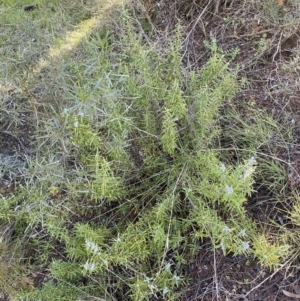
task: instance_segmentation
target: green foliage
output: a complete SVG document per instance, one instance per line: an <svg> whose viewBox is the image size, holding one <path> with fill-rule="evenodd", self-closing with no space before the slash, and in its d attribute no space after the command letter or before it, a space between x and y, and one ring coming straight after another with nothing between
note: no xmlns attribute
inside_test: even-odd
<svg viewBox="0 0 300 301"><path fill-rule="evenodd" d="M2 223L1 226L2 235L0 243L0 265L1 269L0 284L0 289L2 294L4 295L4 293L10 296L10 300L15 301L18 297L18 289L24 289L31 290L33 282L26 276L28 271L20 259L22 255L22 249L19 244L15 243L13 244L6 238L4 238L5 232L7 236L7 234L12 228L10 224Z"/></svg>
<svg viewBox="0 0 300 301"><path fill-rule="evenodd" d="M269 243L259 227L246 213L246 202L253 192L256 172L259 168L257 145L266 141L270 124L253 133L253 124L241 121L240 136L234 128L226 134L228 128L221 123L222 111L232 100L239 89L236 70L231 69L224 53L218 47L215 39L206 44L211 56L201 70L187 71L183 69L182 54L182 29L179 25L168 39L164 50L137 33L135 26L126 10L121 15L123 33L112 36L93 33L74 52L62 59L63 83L55 82L65 101L52 103L37 111L36 148L35 160L29 159L23 182L14 193L3 198L0 217L5 222L14 223L15 235L27 234L42 229L45 247L39 249L42 264L47 264L49 278L40 290L24 291L20 294L21 300L84 300L89 298L111 300L119 299L136 301L153 299L178 300L187 279L184 270L185 262L197 252L197 243L207 238L225 254L254 256L267 267L276 267L288 252L288 246L277 241L273 244ZM238 160L227 160L228 156L219 143L220 137L237 141L241 146ZM39 244L38 240L31 240L31 244Z"/></svg>
<svg viewBox="0 0 300 301"><path fill-rule="evenodd" d="M280 258L286 258L289 253L289 250L290 246L281 244L268 242L265 236L263 235L259 235L253 242L254 251L254 255L258 258L261 263L267 266L272 268L276 267L279 263L280 262Z"/></svg>
<svg viewBox="0 0 300 301"><path fill-rule="evenodd" d="M186 257L195 251L187 247L187 234L194 241L211 238L217 248L221 248L225 254L231 253L235 255L252 253L268 266L279 263L280 256L267 260L262 256L261 245L256 245L256 225L246 216L244 204L252 192L253 176L257 162L253 156L238 164L225 164L219 159L221 154L216 148L217 138L222 129L216 123L220 106L231 100L239 88L234 72L229 66L214 40L208 46L211 51L211 57L200 72L183 73L181 66L181 35L179 26L164 52L158 52L151 49L137 36L128 18L124 14L126 39L121 42L122 50L118 55L121 59L114 66L113 87L104 79L100 81L108 85L95 93L99 99L105 99L107 90L117 98L102 103L100 112L97 103L93 104L89 94L83 97L80 91L76 92L80 102L92 104L88 119L85 113L75 113L73 108L66 108L62 116L67 122L72 144L76 147L76 155L87 175L85 198L79 200L75 198L73 202L96 202L108 207L117 202L117 209L107 214L99 213L112 221L93 225L78 223L70 230L62 223L55 225L53 220L48 218L44 225L51 236L64 244L68 262L56 260L52 263L50 270L53 278L60 282L67 282L75 285L83 277L101 278L105 288L107 279L114 279L116 286L128 290L128 298L132 300L147 300L152 296L161 295L164 299L175 300L178 296L178 289L184 285L182 269ZM138 173L143 178L128 190L126 184L131 173ZM171 252L176 252L176 263L166 257ZM105 291L100 287L92 293L104 296ZM185 250L184 254L178 251L183 244ZM108 54L104 59L106 63L111 59ZM127 169L120 174L120 165ZM138 166L134 156L140 157ZM48 284L43 291L50 289Z"/></svg>
<svg viewBox="0 0 300 301"><path fill-rule="evenodd" d="M62 281L57 284L56 284L52 281L51 281L43 285L43 290L36 290L26 294L27 293L20 293L19 297L20 299L25 301L34 300L57 301L61 300L64 301L77 300L78 296L80 296L80 291L76 286L72 286L67 283L62 282Z"/></svg>

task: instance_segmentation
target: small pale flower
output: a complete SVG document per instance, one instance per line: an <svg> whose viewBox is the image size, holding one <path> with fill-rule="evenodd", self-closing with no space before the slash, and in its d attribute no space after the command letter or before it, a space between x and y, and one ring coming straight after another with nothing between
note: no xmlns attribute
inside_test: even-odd
<svg viewBox="0 0 300 301"><path fill-rule="evenodd" d="M115 239L116 244L117 243L120 243L121 242L121 238L119 237Z"/></svg>
<svg viewBox="0 0 300 301"><path fill-rule="evenodd" d="M93 242L85 241L86 245L87 248L91 250L94 254L99 254L99 250L98 248Z"/></svg>
<svg viewBox="0 0 300 301"><path fill-rule="evenodd" d="M84 113L82 111L78 113L78 116L83 117L84 115Z"/></svg>
<svg viewBox="0 0 300 301"><path fill-rule="evenodd" d="M226 185L225 190L227 195L229 195L233 193L233 187L231 186Z"/></svg>
<svg viewBox="0 0 300 301"><path fill-rule="evenodd" d="M172 264L168 262L165 266L165 270L168 271L170 270L171 265Z"/></svg>
<svg viewBox="0 0 300 301"><path fill-rule="evenodd" d="M226 224L223 229L225 233L226 231L228 234L231 230Z"/></svg>
<svg viewBox="0 0 300 301"><path fill-rule="evenodd" d="M77 128L79 124L78 121L75 121L73 125L74 125L75 128Z"/></svg>
<svg viewBox="0 0 300 301"><path fill-rule="evenodd" d="M187 188L186 190L185 188L186 194L190 194L192 191L192 189L191 188Z"/></svg>
<svg viewBox="0 0 300 301"><path fill-rule="evenodd" d="M256 170L252 167L250 167L246 169L244 175L244 180L248 178L248 177L252 175L252 173Z"/></svg>
<svg viewBox="0 0 300 301"><path fill-rule="evenodd" d="M167 294L169 291L167 287L166 286L163 290L163 295Z"/></svg>
<svg viewBox="0 0 300 301"><path fill-rule="evenodd" d="M226 168L225 164L223 162L220 167L220 170L223 172L225 172Z"/></svg>
<svg viewBox="0 0 300 301"><path fill-rule="evenodd" d="M220 245L223 252L224 250L225 252L225 247L222 241Z"/></svg>
<svg viewBox="0 0 300 301"><path fill-rule="evenodd" d="M175 281L179 281L180 279L180 277L176 275L174 275L173 278Z"/></svg>
<svg viewBox="0 0 300 301"><path fill-rule="evenodd" d="M84 265L84 269L87 270L89 270L89 263L87 261Z"/></svg>
<svg viewBox="0 0 300 301"><path fill-rule="evenodd" d="M149 284L152 279L153 278L147 277L146 277L144 281L145 282Z"/></svg>
<svg viewBox="0 0 300 301"><path fill-rule="evenodd" d="M249 160L249 162L248 160L249 164L255 164L256 163L256 159L252 156Z"/></svg>
<svg viewBox="0 0 300 301"><path fill-rule="evenodd" d="M243 241L242 246L243 251L247 251L249 248L250 247L248 242L244 242Z"/></svg>
<svg viewBox="0 0 300 301"><path fill-rule="evenodd" d="M106 266L108 263L109 262L105 259L102 259L102 261Z"/></svg>
<svg viewBox="0 0 300 301"><path fill-rule="evenodd" d="M240 235L244 237L245 235L246 237L246 231L247 230L243 229L240 231Z"/></svg>
<svg viewBox="0 0 300 301"><path fill-rule="evenodd" d="M84 265L84 269L87 271L94 271L96 266L96 264L94 263L89 264L87 261Z"/></svg>

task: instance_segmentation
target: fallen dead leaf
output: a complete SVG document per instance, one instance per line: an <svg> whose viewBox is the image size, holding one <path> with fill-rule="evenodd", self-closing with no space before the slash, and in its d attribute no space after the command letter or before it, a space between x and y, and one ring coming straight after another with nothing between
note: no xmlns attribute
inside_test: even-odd
<svg viewBox="0 0 300 301"><path fill-rule="evenodd" d="M296 294L286 291L282 289L283 294L289 297L300 299L300 294Z"/></svg>

